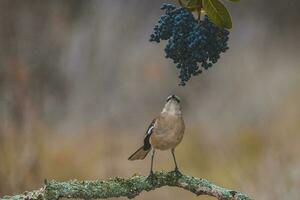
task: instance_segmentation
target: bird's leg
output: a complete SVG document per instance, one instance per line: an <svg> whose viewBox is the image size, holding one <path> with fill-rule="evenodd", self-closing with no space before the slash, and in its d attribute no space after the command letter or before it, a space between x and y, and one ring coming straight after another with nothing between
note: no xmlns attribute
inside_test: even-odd
<svg viewBox="0 0 300 200"><path fill-rule="evenodd" d="M151 163L150 176L153 176L153 164L155 152L155 151L154 147L152 150Z"/></svg>
<svg viewBox="0 0 300 200"><path fill-rule="evenodd" d="M173 149L175 148L171 149L172 154L175 166L175 168L174 172L178 175L182 175L178 168L175 156L175 149Z"/></svg>
<svg viewBox="0 0 300 200"><path fill-rule="evenodd" d="M147 178L148 181L152 184L156 183L155 182L155 177L153 171L153 164L155 152L155 151L154 147L152 150L151 163L151 167L149 176Z"/></svg>
<svg viewBox="0 0 300 200"><path fill-rule="evenodd" d="M172 154L175 166L175 170L173 171L178 171L178 168L175 156L175 149L173 149L175 148L171 149Z"/></svg>

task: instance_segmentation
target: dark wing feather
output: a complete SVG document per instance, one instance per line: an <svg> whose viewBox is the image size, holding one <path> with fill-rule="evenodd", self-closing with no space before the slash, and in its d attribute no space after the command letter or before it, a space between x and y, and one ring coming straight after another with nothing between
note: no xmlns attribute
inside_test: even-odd
<svg viewBox="0 0 300 200"><path fill-rule="evenodd" d="M150 139L151 134L152 136L154 126L156 119L157 118L153 119L146 132L144 140L144 144L143 149L145 150L149 150L151 148Z"/></svg>

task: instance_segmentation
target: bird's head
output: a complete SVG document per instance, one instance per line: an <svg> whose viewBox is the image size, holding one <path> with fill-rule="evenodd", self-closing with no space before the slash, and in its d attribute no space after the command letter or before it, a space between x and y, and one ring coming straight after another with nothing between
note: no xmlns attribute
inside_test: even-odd
<svg viewBox="0 0 300 200"><path fill-rule="evenodd" d="M180 99L178 96L174 95L171 95L167 98L166 103L163 109L162 113L164 113L176 115L181 114L181 110Z"/></svg>

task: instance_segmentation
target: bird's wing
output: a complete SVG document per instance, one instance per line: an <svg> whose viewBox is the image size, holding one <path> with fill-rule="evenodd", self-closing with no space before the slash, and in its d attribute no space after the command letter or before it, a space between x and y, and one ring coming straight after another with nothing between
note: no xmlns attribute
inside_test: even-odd
<svg viewBox="0 0 300 200"><path fill-rule="evenodd" d="M156 118L154 118L150 124L146 132L144 139L144 147L143 145L144 150L147 150L151 148L150 139L151 134L153 133L153 129L156 121Z"/></svg>

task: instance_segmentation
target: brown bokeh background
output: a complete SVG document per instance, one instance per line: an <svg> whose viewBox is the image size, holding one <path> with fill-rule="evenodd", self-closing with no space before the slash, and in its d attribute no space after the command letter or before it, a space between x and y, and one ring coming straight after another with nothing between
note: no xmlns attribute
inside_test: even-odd
<svg viewBox="0 0 300 200"><path fill-rule="evenodd" d="M46 1L30 0L1 0L0 5L0 197L38 188L42 185L45 178L61 180L78 179L103 179L116 176L129 177L135 173L148 174L150 160L130 162L126 159L142 142L144 132L153 117L159 113L167 96L173 92L183 99L183 110L187 128L185 138L176 151L179 165L183 173L208 179L222 186L236 189L248 194L255 199L298 199L300 195L300 65L300 41L300 4L298 0L280 1L256 1L244 0L237 4L226 3L232 13L234 24L230 38L230 50L224 54L215 66L197 77L193 77L186 87L179 87L175 67L170 60L164 59L163 44L157 45L148 42L149 35L162 12L158 8L162 1L148 0L50 0ZM213 199L208 197L198 197L176 188L163 188L150 192L142 193L137 199ZM168 171L174 168L170 152L158 152L155 161L155 169Z"/></svg>

